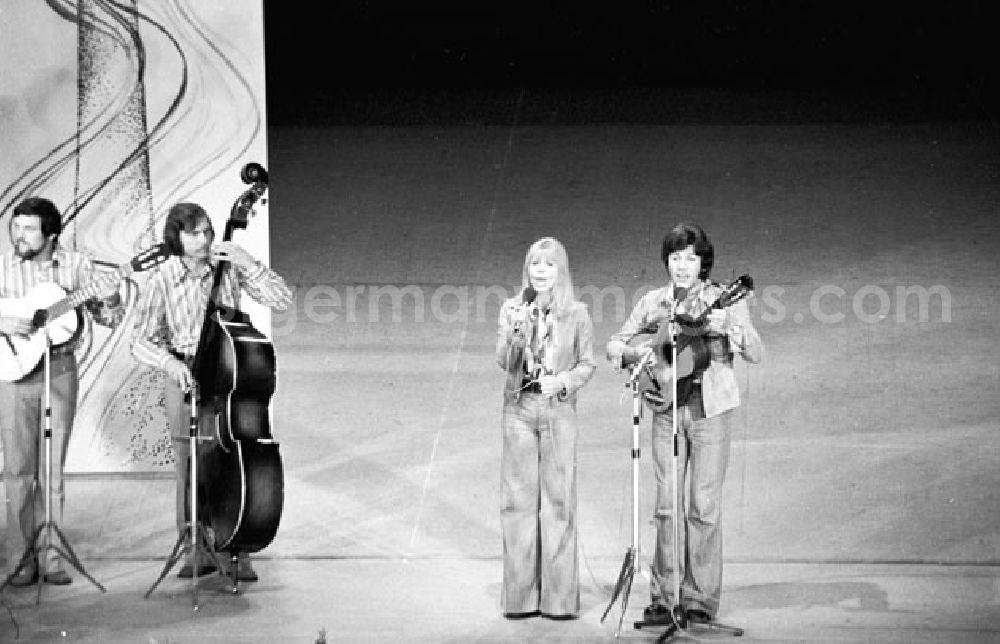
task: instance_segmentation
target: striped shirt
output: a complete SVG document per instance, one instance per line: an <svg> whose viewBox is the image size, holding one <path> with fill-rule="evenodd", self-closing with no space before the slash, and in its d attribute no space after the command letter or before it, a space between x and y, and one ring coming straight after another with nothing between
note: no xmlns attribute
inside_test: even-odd
<svg viewBox="0 0 1000 644"><path fill-rule="evenodd" d="M25 260L11 252L0 255L0 297L17 299L25 297L36 285L45 282L54 282L69 293L73 292L90 285L92 281L101 275L88 256L81 253L58 248L53 251L52 259L43 261ZM97 322L110 326L116 325L120 320L124 312L120 306L99 309L95 307L91 308ZM117 280L108 280L108 288L100 290L99 296L108 297L114 294L117 288ZM0 301L0 315L4 315L3 305Z"/></svg>
<svg viewBox="0 0 1000 644"><path fill-rule="evenodd" d="M203 265L194 270L188 269L179 256L173 256L152 272L140 305L132 348L133 356L142 363L163 368L172 357L172 352L190 356L196 353L214 275L214 265ZM259 261L255 268L245 271L229 264L222 276L215 301L220 305L239 309L240 293L244 289L256 302L275 310L285 310L293 298L283 279Z"/></svg>

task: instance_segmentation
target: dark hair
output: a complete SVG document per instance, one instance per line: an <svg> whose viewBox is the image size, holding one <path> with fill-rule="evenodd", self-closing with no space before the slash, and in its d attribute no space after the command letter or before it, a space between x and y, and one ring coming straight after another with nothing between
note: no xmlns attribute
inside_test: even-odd
<svg viewBox="0 0 1000 644"><path fill-rule="evenodd" d="M707 279L711 271L714 261L714 248L707 235L701 227L695 224L687 223L680 223L671 230L665 237L662 244L661 257L665 267L669 268L669 255L693 245L695 254L701 258L701 267L698 277L702 279Z"/></svg>
<svg viewBox="0 0 1000 644"><path fill-rule="evenodd" d="M180 240L180 231L191 232L200 221L207 221L211 230L211 220L203 207L195 203L187 202L180 202L170 208L164 226L163 239L172 253L179 256L184 254L183 245Z"/></svg>
<svg viewBox="0 0 1000 644"><path fill-rule="evenodd" d="M20 215L36 216L40 218L42 234L47 237L51 235L60 235L62 228L62 218L58 209L51 200L40 197L29 197L20 202L13 210L13 217Z"/></svg>

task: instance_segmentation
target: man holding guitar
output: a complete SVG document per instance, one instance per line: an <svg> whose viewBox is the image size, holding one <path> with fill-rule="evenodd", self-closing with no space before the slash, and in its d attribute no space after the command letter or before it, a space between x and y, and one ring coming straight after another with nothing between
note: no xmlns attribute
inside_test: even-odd
<svg viewBox="0 0 1000 644"><path fill-rule="evenodd" d="M607 345L607 357L617 371L649 350L658 363L672 358L672 338L676 338L677 352L702 349L706 358L689 373L680 373L683 356L678 352L678 480L681 490L677 504L682 522L679 527L678 563L672 557L674 499L671 465L673 450L673 384L668 378L645 397L654 411L652 423L652 447L657 494L654 513L657 532L653 568L657 583L652 584L652 601L643 614L646 624L671 623L670 609L676 604L682 607L689 622L710 622L719 610L722 582L721 496L729 456L731 411L739 405L739 392L732 365L734 354L754 364L763 358L763 344L752 323L746 302L742 299L753 285L747 276L725 289L708 279L714 260L714 247L701 227L682 222L664 237L661 256L670 277L667 285L643 295L618 333L612 336ZM679 568L680 598L672 598L674 567ZM660 363L650 371L666 376L674 370ZM655 341L645 345L635 342L645 332ZM665 325L677 326L665 333Z"/></svg>
<svg viewBox="0 0 1000 644"><path fill-rule="evenodd" d="M34 314L35 306L20 306L20 300L30 303L33 293L51 290L62 296L65 292L91 294L104 298L87 306L96 321L107 326L117 326L124 314L115 280L95 279L97 270L84 254L59 248L56 243L62 227L61 214L51 200L30 196L14 208L9 230L13 251L0 255L0 316L0 356L3 360L2 371L16 380L0 379L0 436L2 440L7 504L6 561L9 569L14 570L29 549L38 526L44 522L44 498L38 476L43 470L39 446L45 402L43 356L47 344L40 326L44 321ZM61 344L51 334L51 399L53 520L60 521L63 512L64 489L62 472L77 402L78 373L74 350L84 327L75 325L77 312L70 308L69 314L74 330ZM63 585L72 583L55 549L45 548L44 583ZM30 561L9 581L12 586L26 586L38 582L39 562ZM48 312L49 301L45 301L37 309ZM37 343L41 348L37 354L30 351Z"/></svg>
<svg viewBox="0 0 1000 644"><path fill-rule="evenodd" d="M216 266L220 262L227 262L215 299L223 305L239 309L240 293L245 290L255 301L276 310L284 310L291 302L291 293L282 278L233 241L214 242L214 229L206 211L198 204L182 201L169 210L164 227L163 239L174 255L153 273L142 296L132 351L137 361L162 369L167 378L165 396L168 424L172 437L188 437L190 408L185 403L185 395L195 381L191 369L197 351ZM176 495L176 521L179 534L184 534L186 523L186 504L185 484L188 470L189 446L186 441L174 441L178 481ZM210 574L218 569L213 561L187 561L178 575L185 578ZM240 581L257 581L248 553L241 553L236 574ZM215 418L209 409L201 408L199 420L199 434L211 437L215 432ZM213 472L200 469L209 478Z"/></svg>

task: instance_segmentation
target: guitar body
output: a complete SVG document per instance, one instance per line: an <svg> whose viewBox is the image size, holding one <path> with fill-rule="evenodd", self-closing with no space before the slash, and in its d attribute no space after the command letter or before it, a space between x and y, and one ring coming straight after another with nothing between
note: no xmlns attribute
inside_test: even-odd
<svg viewBox="0 0 1000 644"><path fill-rule="evenodd" d="M19 380L33 371L43 359L46 348L45 334L41 329L37 329L28 336L8 336L6 341L0 340L0 380L11 382ZM22 298L0 298L0 308L6 316L32 319L37 311L46 309L67 297L66 291L55 282L41 282L34 287ZM73 339L80 328L79 312L71 310L48 322L48 330L52 346L59 346Z"/></svg>
<svg viewBox="0 0 1000 644"><path fill-rule="evenodd" d="M0 299L0 308L6 316L19 317L33 320L36 329L27 336L5 336L0 339L0 380L11 382L19 380L36 368L44 356L46 348L45 334L41 326L47 327L50 340L54 348L72 340L83 327L82 313L77 307L101 291L113 287L112 283L103 283L101 279L97 279L70 294L55 282L42 282L34 286L24 297ZM171 256L166 244L159 244L138 254L127 264L118 267L109 276L117 280L136 271L143 271L161 263Z"/></svg>
<svg viewBox="0 0 1000 644"><path fill-rule="evenodd" d="M639 377L639 387L643 398L653 411L658 412L668 411L672 406L673 394L673 381L676 372L678 401L684 402L693 390L695 378L709 367L710 361L710 354L703 338L696 335L679 335L677 339L677 370L672 367L673 355L672 340L670 334L666 332L666 324L658 332L637 334L628 342L629 346L639 349L652 348L654 360L645 367Z"/></svg>
<svg viewBox="0 0 1000 644"><path fill-rule="evenodd" d="M694 389L696 378L710 366L711 354L703 336L705 331L709 312L731 306L750 295L753 289L753 279L748 275L743 275L721 289L721 293L713 303L696 315L682 314L676 316L676 322L681 332L676 336L677 369L672 368L674 338L670 331L670 324L657 322L651 327L633 336L627 344L636 349L653 349L653 360L645 365L639 376L639 387L643 398L654 412L668 411L673 405L673 379L676 373L677 383L677 399L680 404L684 404Z"/></svg>

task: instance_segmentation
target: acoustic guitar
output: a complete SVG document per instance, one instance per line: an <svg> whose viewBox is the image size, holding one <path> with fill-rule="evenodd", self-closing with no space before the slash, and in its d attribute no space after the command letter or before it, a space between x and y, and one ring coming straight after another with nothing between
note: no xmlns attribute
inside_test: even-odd
<svg viewBox="0 0 1000 644"><path fill-rule="evenodd" d="M639 388L643 398L653 411L662 412L671 409L673 393L673 377L677 377L677 399L683 404L693 391L698 376L709 367L711 356L704 339L709 312L732 306L752 293L754 280L748 275L743 275L725 287L715 301L702 310L676 315L677 369L672 368L674 336L668 317L648 325L630 339L628 343L633 357L629 362L637 362L637 357L651 351L651 359L645 362L639 375Z"/></svg>
<svg viewBox="0 0 1000 644"><path fill-rule="evenodd" d="M136 255L132 260L70 294L54 282L43 282L36 285L22 298L0 298L0 309L6 317L19 317L32 320L32 331L27 335L0 335L0 380L11 382L19 380L33 371L41 361L46 351L46 334L42 329L47 329L50 343L58 347L74 338L81 326L76 307L110 287L134 272L147 270L165 261L170 255L166 244L159 244Z"/></svg>

